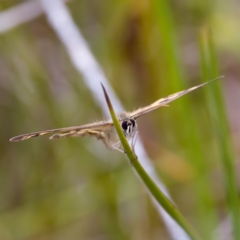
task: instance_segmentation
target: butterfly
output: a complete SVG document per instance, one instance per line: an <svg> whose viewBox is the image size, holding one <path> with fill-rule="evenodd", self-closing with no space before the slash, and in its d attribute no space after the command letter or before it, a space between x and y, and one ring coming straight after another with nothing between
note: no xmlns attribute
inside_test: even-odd
<svg viewBox="0 0 240 240"><path fill-rule="evenodd" d="M102 140L108 149L113 150L117 150L123 153L122 147L117 134L114 126L112 120L106 120L84 125L71 127L48 130L41 131L29 133L17 136L10 139L11 142L16 142L36 137L41 136L52 134L49 139L54 139L66 137L76 137L93 136L100 140ZM175 93L164 98L162 98L147 106L139 109L132 112L124 112L117 114L118 119L124 134L129 142L131 140L131 146L133 150L137 139L137 133L138 133L136 120L146 114L163 106L168 106L167 104L186 94L206 85L223 77L223 76L217 78L212 80L185 90Z"/></svg>

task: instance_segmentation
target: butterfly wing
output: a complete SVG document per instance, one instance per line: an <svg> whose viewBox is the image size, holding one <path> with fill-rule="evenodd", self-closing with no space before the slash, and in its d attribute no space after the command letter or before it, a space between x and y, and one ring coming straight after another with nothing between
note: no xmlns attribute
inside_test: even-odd
<svg viewBox="0 0 240 240"><path fill-rule="evenodd" d="M141 108L131 113L130 116L131 118L136 119L147 113L152 111L158 108L163 106L167 106L167 104L186 94L195 90L208 84L221 78L223 78L223 76L217 78L199 85L193 87L186 90L181 91L160 99L148 106L143 108Z"/></svg>
<svg viewBox="0 0 240 240"><path fill-rule="evenodd" d="M29 139L32 138L49 134L54 134L49 138L52 139L74 136L79 136L94 135L98 137L101 133L103 131L114 124L110 121L103 121L101 122L100 122L78 126L63 128L48 130L30 133L17 136L10 139L11 142L16 142Z"/></svg>

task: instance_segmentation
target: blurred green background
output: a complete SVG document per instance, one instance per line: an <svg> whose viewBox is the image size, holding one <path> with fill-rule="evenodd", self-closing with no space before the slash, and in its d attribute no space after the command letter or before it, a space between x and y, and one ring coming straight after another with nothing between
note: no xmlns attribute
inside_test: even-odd
<svg viewBox="0 0 240 240"><path fill-rule="evenodd" d="M240 46L239 15L240 1L194 1L140 0L120 1L72 0L67 4L72 16L125 108L130 111L173 93L214 78L220 75L225 75L225 79L207 86L173 102L170 108L162 108L145 116L139 120L139 134L153 163L179 209L205 239L211 239L216 230L229 214L228 192L221 142L227 143L234 160L233 167L239 173L240 108ZM41 130L86 124L103 118L101 110L72 64L65 49L43 15L0 35L0 188L0 239L6 240L19 239L39 240L54 239L123 239L140 240L171 239L169 234L151 201L143 185L136 176L127 159L120 153L107 150L102 143L91 138L69 138L51 141L44 137L16 143L9 143L9 138L24 133ZM0 1L0 10L4 11L23 2L19 0ZM216 106L226 110L226 116L229 126L223 126L218 120L223 119L215 112ZM213 96L219 96L219 86L221 86L224 105L219 98L212 100ZM221 129L229 129L229 133L221 134ZM210 39L210 49L206 39Z"/></svg>

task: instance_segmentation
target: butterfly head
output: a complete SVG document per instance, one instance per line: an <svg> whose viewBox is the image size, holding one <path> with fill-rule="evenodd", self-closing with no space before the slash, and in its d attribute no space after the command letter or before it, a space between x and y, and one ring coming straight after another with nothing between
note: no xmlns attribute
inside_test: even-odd
<svg viewBox="0 0 240 240"><path fill-rule="evenodd" d="M122 124L121 125L121 126L126 137L131 137L134 132L135 132L137 125L135 120L130 118L131 119L127 119L123 120Z"/></svg>

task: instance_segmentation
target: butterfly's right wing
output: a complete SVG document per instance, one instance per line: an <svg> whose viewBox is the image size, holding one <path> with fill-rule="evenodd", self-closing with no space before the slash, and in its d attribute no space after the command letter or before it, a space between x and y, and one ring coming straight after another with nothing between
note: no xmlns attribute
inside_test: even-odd
<svg viewBox="0 0 240 240"><path fill-rule="evenodd" d="M58 138L75 136L79 136L94 135L98 137L98 135L109 127L113 125L114 124L110 121L102 121L100 122L78 126L63 128L48 130L24 134L17 136L14 137L9 140L12 142L16 142L40 136L48 135L49 134L53 134L50 138L50 139L54 139Z"/></svg>
<svg viewBox="0 0 240 240"><path fill-rule="evenodd" d="M167 104L177 99L186 94L195 90L208 84L221 78L223 78L223 76L220 76L220 77L193 87L186 90L181 91L160 99L150 105L146 107L141 108L135 111L130 114L130 117L136 119L147 113L152 111L158 108L163 106L167 106Z"/></svg>

